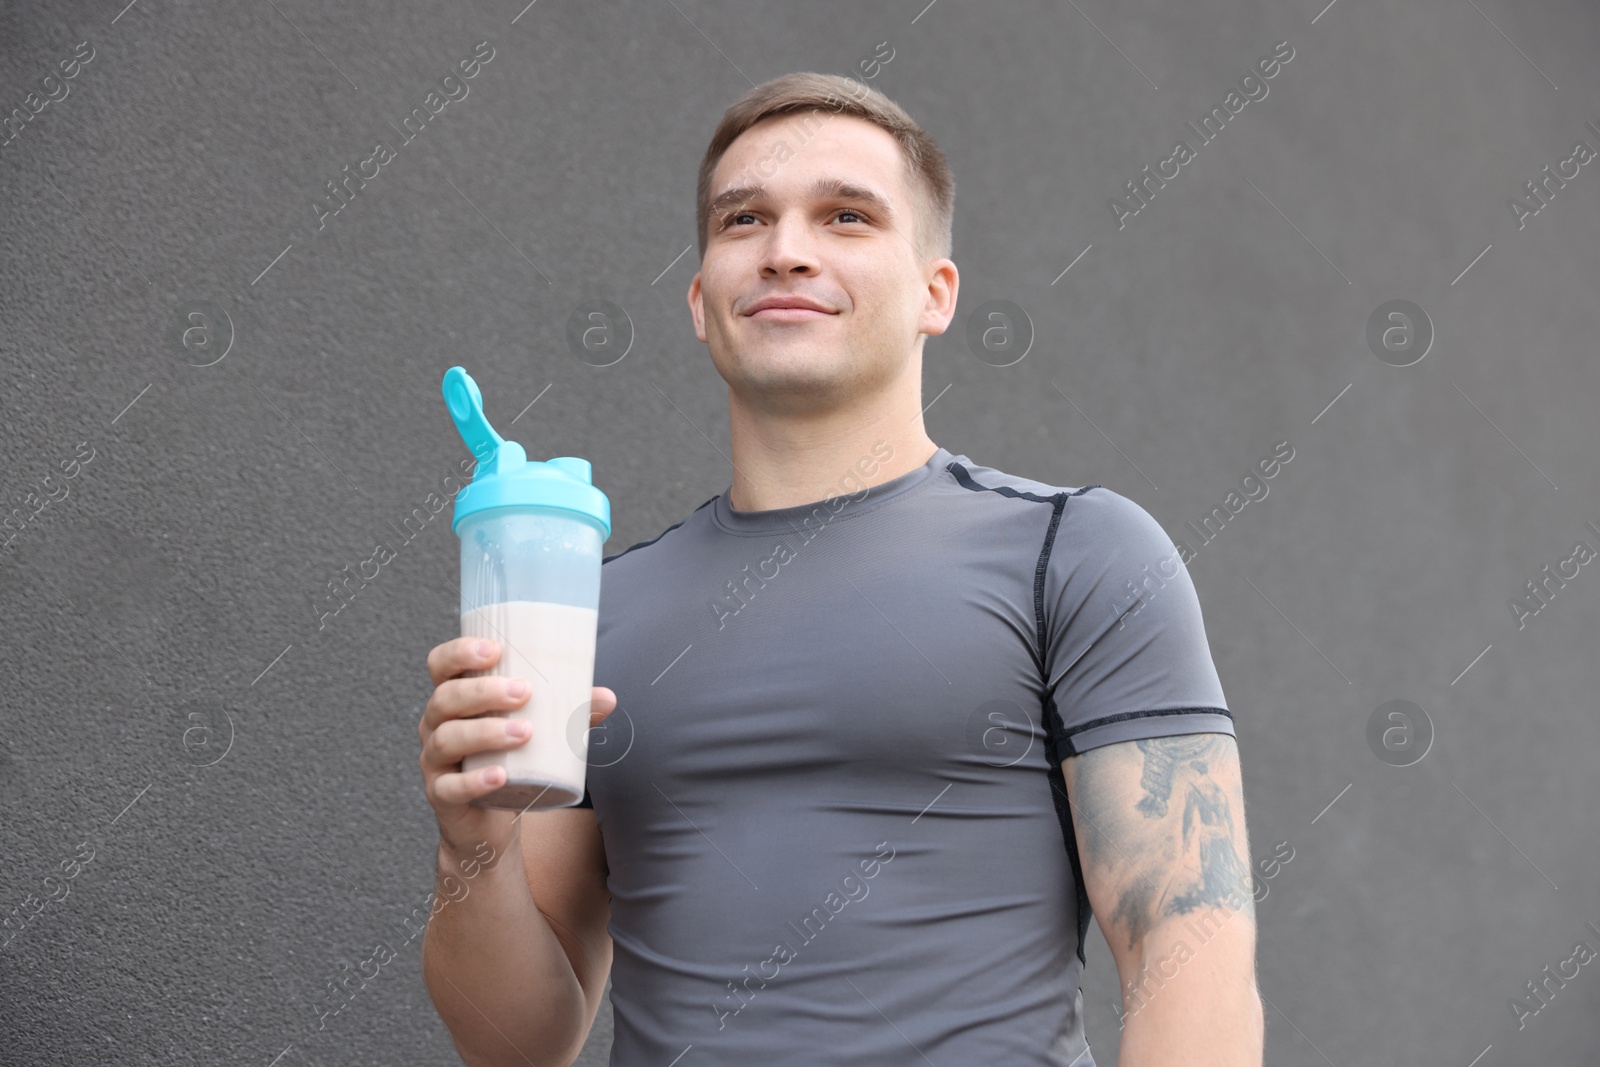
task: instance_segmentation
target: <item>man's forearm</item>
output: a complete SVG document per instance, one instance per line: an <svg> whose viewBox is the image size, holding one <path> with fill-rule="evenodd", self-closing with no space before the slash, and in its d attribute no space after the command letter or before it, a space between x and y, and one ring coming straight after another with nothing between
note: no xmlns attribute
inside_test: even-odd
<svg viewBox="0 0 1600 1067"><path fill-rule="evenodd" d="M1166 1067L1179 1062L1188 1067L1262 1067L1264 1052L1264 1013L1259 995L1252 984L1247 988L1228 988L1168 990L1128 1018L1121 1039L1118 1067Z"/></svg>
<svg viewBox="0 0 1600 1067"><path fill-rule="evenodd" d="M425 931L422 950L423 980L436 1008L451 1033L463 1061L471 1067L494 1067L499 1064L569 1064L580 1051L587 1002L564 949L534 902L524 870L519 840L511 848L478 870L467 857L464 866L474 874L468 881L443 845L439 853L436 877L437 907Z"/></svg>
<svg viewBox="0 0 1600 1067"><path fill-rule="evenodd" d="M1208 939L1190 948L1193 933L1168 922L1145 938L1139 975L1125 980L1123 1028L1117 1067L1164 1067L1181 1062L1187 1067L1263 1067L1265 1014L1254 976L1255 928L1251 921L1229 911L1221 921L1210 920Z"/></svg>

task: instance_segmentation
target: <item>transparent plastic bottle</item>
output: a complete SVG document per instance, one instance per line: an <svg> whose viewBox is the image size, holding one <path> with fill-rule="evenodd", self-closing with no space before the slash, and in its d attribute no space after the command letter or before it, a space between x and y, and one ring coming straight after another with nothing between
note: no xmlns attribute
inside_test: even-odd
<svg viewBox="0 0 1600 1067"><path fill-rule="evenodd" d="M532 694L519 709L491 713L532 723L532 736L518 747L470 755L462 763L468 774L498 764L508 773L502 787L474 801L478 806L532 810L576 805L584 795L603 544L611 532L609 499L591 484L591 463L576 456L529 462L521 444L503 439L487 421L479 387L461 366L446 371L441 389L460 436L479 460L473 480L456 496L452 528L460 539L461 634L498 641L502 655L492 668L466 673L527 678Z"/></svg>

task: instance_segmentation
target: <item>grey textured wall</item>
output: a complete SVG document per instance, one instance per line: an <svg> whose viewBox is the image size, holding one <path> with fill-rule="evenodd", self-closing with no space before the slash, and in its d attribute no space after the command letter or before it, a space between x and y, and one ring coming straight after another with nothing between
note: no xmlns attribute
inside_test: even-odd
<svg viewBox="0 0 1600 1067"><path fill-rule="evenodd" d="M719 112L751 84L797 68L856 74L902 102L947 149L957 176L958 322L925 348L929 435L980 462L1060 485L1103 483L1139 501L1185 543L1241 741L1260 902L1260 972L1272 1065L1595 1063L1600 977L1574 945L1600 950L1595 833L1598 576L1574 546L1600 549L1599 419L1600 162L1570 162L1576 141L1600 150L1599 15L1587 0L975 3L501 3L113 3L9 3L0 14L0 154L0 352L3 660L0 1056L6 1064L376 1064L457 1062L402 920L427 903L436 836L416 765L427 648L456 633L455 542L444 512L407 543L394 530L466 457L438 393L443 370L463 363L483 386L492 418L536 458L583 454L615 506L609 553L653 536L728 484L726 396L682 302L694 265L694 170ZM1091 1041L1102 1064L1115 1064L1117 974L1096 929L1085 984ZM1189 130L1283 40L1294 54L1209 144ZM621 362L568 346L569 320L602 298L626 311ZM410 143L394 128L482 41L494 55ZM1121 226L1109 202L1182 139L1194 155ZM325 186L382 142L394 153L354 201L318 224ZM1013 350L975 348L966 332L989 301L1013 304ZM403 547L342 610L325 590L382 544ZM1415 306L1390 340L1369 341L1369 321L1392 300ZM383 941L396 958L330 1000ZM1294 453L1269 482L1246 477L1283 441ZM604 1010L582 1061L605 1063L611 1023ZM1219 505L1230 520L1203 545L1189 527Z"/></svg>

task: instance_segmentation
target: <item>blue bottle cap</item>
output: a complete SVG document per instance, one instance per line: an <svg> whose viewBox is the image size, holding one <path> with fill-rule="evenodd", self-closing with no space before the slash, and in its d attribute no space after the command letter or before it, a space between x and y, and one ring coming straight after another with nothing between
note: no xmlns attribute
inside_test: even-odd
<svg viewBox="0 0 1600 1067"><path fill-rule="evenodd" d="M597 523L603 531L602 540L610 537L610 508L607 496L592 484L590 461L576 457L557 457L545 462L529 461L521 444L502 438L485 417L481 391L470 375L458 365L445 372L441 387L449 412L465 444L479 460L473 480L456 495L452 525L453 532L467 516L490 509L520 506L538 506L564 510Z"/></svg>

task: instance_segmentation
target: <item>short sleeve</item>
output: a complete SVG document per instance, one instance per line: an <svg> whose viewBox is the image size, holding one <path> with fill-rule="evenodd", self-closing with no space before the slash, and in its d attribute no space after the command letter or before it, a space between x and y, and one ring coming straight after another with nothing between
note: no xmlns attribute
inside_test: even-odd
<svg viewBox="0 0 1600 1067"><path fill-rule="evenodd" d="M1197 732L1236 734L1210 650L1197 593L1174 541L1141 505L1107 488L1095 486L1067 496L1045 562L1043 596L1046 651L1045 719L1055 761L1103 745L1130 740Z"/></svg>
<svg viewBox="0 0 1600 1067"><path fill-rule="evenodd" d="M583 808L593 808L593 805L587 782L586 782L584 792L581 800L572 806Z"/></svg>

